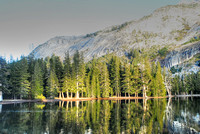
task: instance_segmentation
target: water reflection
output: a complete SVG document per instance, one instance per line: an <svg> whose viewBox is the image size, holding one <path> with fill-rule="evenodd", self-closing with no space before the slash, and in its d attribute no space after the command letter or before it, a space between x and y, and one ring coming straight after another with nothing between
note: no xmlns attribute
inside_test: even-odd
<svg viewBox="0 0 200 134"><path fill-rule="evenodd" d="M0 104L0 114L2 110L2 104Z"/></svg>
<svg viewBox="0 0 200 134"><path fill-rule="evenodd" d="M199 99L195 98L193 100L189 99L179 99L175 100L167 99L139 100L135 100L109 101L110 100L101 101L71 102L45 103L27 103L21 104L3 105L2 110L0 114L0 133L35 133L33 134L44 133L56 134L61 133L91 133L100 134L115 133L113 134L122 133L185 133L200 132L200 119L199 115L200 109L198 105Z"/></svg>

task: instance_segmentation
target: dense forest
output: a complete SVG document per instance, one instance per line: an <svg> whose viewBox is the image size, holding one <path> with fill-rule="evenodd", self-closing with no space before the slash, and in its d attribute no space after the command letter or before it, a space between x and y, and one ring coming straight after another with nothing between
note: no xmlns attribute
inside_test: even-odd
<svg viewBox="0 0 200 134"><path fill-rule="evenodd" d="M139 96L143 97L152 96L156 97L174 94L188 93L193 92L197 93L200 91L199 87L200 79L200 71L196 74L189 74L185 76L183 74L180 78L179 74L173 78L171 72L165 68L162 69L160 63L151 61L148 57L143 55L137 50L133 50L128 56L121 57L111 54L102 57L98 59L94 57L92 61L85 63L84 60L83 54L77 51L71 59L68 51L66 54L63 61L57 56L53 55L44 59L36 59L32 56L24 57L23 56L18 60L7 63L5 59L0 58L0 90L4 92L4 97L16 99L16 98L33 99L55 98L56 97L62 98L83 97L99 98L116 97L122 97L120 96L128 97L133 96L137 97Z"/></svg>

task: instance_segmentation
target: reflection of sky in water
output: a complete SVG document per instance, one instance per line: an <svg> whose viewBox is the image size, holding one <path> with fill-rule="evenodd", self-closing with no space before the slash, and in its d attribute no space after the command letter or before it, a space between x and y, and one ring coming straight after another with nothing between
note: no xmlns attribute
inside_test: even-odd
<svg viewBox="0 0 200 134"><path fill-rule="evenodd" d="M172 100L171 102L165 99L153 100L149 100L145 103L141 100L137 101L133 100L129 101L99 101L77 102L43 103L25 103L21 104L1 105L0 106L1 111L0 116L0 133L3 132L2 130L6 131L10 133L52 133L87 133L85 134L97 133L146 133L150 131L150 133L161 133L165 132L170 133L188 133L193 132L197 133L200 132L199 115L200 108L198 105L199 100L194 98L193 100Z"/></svg>
<svg viewBox="0 0 200 134"><path fill-rule="evenodd" d="M2 105L0 103L0 114L2 110Z"/></svg>
<svg viewBox="0 0 200 134"><path fill-rule="evenodd" d="M200 126L200 117L198 112L197 115L193 117L193 120L199 124Z"/></svg>

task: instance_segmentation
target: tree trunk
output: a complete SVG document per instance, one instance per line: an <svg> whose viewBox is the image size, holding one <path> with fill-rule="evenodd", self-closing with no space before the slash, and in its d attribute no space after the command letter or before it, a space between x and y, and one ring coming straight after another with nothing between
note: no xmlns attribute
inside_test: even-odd
<svg viewBox="0 0 200 134"><path fill-rule="evenodd" d="M143 98L146 98L146 89L144 84L143 87Z"/></svg>
<svg viewBox="0 0 200 134"><path fill-rule="evenodd" d="M73 97L73 93L71 91L71 99Z"/></svg>
<svg viewBox="0 0 200 134"><path fill-rule="evenodd" d="M126 91L125 93L125 98L126 96Z"/></svg>
<svg viewBox="0 0 200 134"><path fill-rule="evenodd" d="M77 91L76 94L76 98L79 98L79 91Z"/></svg>
<svg viewBox="0 0 200 134"><path fill-rule="evenodd" d="M130 98L130 93L128 93L128 94Z"/></svg>
<svg viewBox="0 0 200 134"><path fill-rule="evenodd" d="M68 110L69 105L69 101L67 101L66 109Z"/></svg>
<svg viewBox="0 0 200 134"><path fill-rule="evenodd" d="M66 93L66 97L69 98L69 93L67 89Z"/></svg>
<svg viewBox="0 0 200 134"><path fill-rule="evenodd" d="M61 98L61 92L59 92L59 98Z"/></svg>
<svg viewBox="0 0 200 134"><path fill-rule="evenodd" d="M62 91L62 97L64 100L65 96L64 98L64 93Z"/></svg>
<svg viewBox="0 0 200 134"><path fill-rule="evenodd" d="M171 90L170 92L169 88L167 88L168 96L171 97Z"/></svg>

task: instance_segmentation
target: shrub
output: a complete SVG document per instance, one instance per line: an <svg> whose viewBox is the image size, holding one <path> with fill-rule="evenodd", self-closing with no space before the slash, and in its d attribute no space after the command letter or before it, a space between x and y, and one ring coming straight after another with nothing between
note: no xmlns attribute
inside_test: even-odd
<svg viewBox="0 0 200 134"><path fill-rule="evenodd" d="M168 52L168 50L165 46L164 48L160 49L158 52L161 57L165 57Z"/></svg>
<svg viewBox="0 0 200 134"><path fill-rule="evenodd" d="M41 94L41 95L36 96L36 99L40 99L43 100L47 98Z"/></svg>

